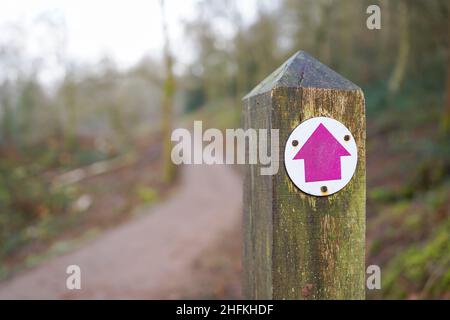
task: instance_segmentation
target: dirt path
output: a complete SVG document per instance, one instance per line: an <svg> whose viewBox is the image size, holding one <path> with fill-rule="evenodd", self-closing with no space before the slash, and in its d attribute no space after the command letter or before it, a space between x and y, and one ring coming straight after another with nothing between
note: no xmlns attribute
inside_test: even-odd
<svg viewBox="0 0 450 320"><path fill-rule="evenodd" d="M38 267L16 277L0 285L0 299L70 299L135 298L139 299L178 298L180 294L189 295L187 287L195 286L198 273L196 261L202 258L203 254L222 241L224 236L232 234L240 224L241 200L241 180L231 168L224 166L195 165L183 167L180 185L168 201L154 208L149 212L105 233L75 252L56 258ZM79 265L81 269L81 290L66 290L66 267L73 264Z"/></svg>

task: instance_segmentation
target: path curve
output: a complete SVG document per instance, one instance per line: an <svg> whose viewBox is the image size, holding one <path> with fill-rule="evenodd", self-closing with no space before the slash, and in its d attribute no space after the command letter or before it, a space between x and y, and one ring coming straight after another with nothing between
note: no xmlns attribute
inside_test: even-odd
<svg viewBox="0 0 450 320"><path fill-rule="evenodd" d="M240 224L242 196L242 187L241 180L235 171L225 165L190 165L182 168L180 184L167 201L153 208L147 213L106 232L76 251L53 259L0 285L0 299L145 299L170 298L179 288L193 285L190 275L193 263L209 245ZM73 264L79 265L81 269L81 290L67 290L66 285L66 267Z"/></svg>

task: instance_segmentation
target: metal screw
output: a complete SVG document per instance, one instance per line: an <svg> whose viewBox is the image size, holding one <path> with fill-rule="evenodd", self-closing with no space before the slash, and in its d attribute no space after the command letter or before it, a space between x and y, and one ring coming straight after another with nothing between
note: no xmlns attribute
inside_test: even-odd
<svg viewBox="0 0 450 320"><path fill-rule="evenodd" d="M349 135L345 135L344 138L345 141L349 141L350 140L350 136Z"/></svg>
<svg viewBox="0 0 450 320"><path fill-rule="evenodd" d="M293 140L292 143L292 144L295 148L298 144L298 141L297 140Z"/></svg>
<svg viewBox="0 0 450 320"><path fill-rule="evenodd" d="M320 189L322 193L323 192L324 193L328 191L326 190L328 190L326 186L322 186Z"/></svg>

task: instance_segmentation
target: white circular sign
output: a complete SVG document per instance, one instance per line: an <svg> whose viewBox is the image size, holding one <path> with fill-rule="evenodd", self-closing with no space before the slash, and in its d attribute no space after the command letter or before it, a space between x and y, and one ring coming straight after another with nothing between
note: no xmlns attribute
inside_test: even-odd
<svg viewBox="0 0 450 320"><path fill-rule="evenodd" d="M340 122L331 118L323 117L316 117L307 120L298 125L291 133L285 145L285 167L290 178L299 189L308 194L316 196L327 196L337 192L346 186L351 179L355 171L357 164L357 147L354 138L349 130Z"/></svg>

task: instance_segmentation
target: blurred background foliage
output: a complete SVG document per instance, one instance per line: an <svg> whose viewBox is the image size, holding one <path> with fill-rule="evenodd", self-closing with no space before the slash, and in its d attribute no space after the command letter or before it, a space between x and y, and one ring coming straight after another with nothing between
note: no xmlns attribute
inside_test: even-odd
<svg viewBox="0 0 450 320"><path fill-rule="evenodd" d="M0 274L15 264L32 243L46 243L75 223L99 226L99 221L87 220L83 213L100 201L103 180L85 187L83 177L75 183L55 183L65 173L97 163L105 164L105 171L116 175L117 159L132 154L135 160L124 165L133 166L151 163L155 172L160 172L163 147L161 141L169 140L167 127L174 126L183 119L203 119L211 126L222 128L239 126L241 98L298 49L304 50L363 88L366 99L368 132L368 223L367 263L381 265L383 290L367 293L373 298L450 298L450 142L450 80L449 19L450 3L446 0L376 1L372 0L282 0L275 3L258 2L254 20L246 21L236 0L201 0L195 3L195 16L182 22L186 41L192 45L192 61L181 71L173 74L172 65L177 63L177 52L171 52L167 41L164 61L146 58L127 70L120 69L107 57L94 68L84 66L66 58L64 30L51 21L47 37L55 40L55 63L64 70L62 78L50 86L39 80L41 69L40 60L22 56L20 38L0 43L0 244ZM123 193L124 201L121 212L130 212L131 204L155 202L168 184L158 175L141 182L139 175L132 177ZM377 3L381 8L381 30L366 29L366 7ZM89 191L94 203L83 207L82 195ZM164 110L169 110L171 117L163 118Z"/></svg>

